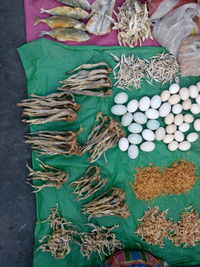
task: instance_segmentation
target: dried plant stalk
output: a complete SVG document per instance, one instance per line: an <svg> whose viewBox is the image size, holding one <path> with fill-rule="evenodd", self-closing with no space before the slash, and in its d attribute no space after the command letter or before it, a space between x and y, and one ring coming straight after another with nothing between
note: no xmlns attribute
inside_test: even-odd
<svg viewBox="0 0 200 267"><path fill-rule="evenodd" d="M101 189L106 185L107 181L107 179L101 179L100 175L100 171L99 167L95 166L90 166L92 167L89 167L83 176L79 179L78 180L71 183L71 186L75 187L75 189L73 193L77 195L76 201L77 200L83 200L89 197Z"/></svg>
<svg viewBox="0 0 200 267"><path fill-rule="evenodd" d="M82 211L83 214L89 214L89 220L93 217L112 216L118 216L122 218L126 218L129 216L129 212L127 209L128 207L124 200L126 199L125 192L121 189L112 187L102 195L95 199L89 203L84 205Z"/></svg>
<svg viewBox="0 0 200 267"><path fill-rule="evenodd" d="M103 97L108 96L112 94L112 85L108 77L108 74L112 72L112 69L107 65L109 64L102 62L100 62L96 64L86 64L82 65L71 71L67 74L76 73L62 81L58 81L63 85L60 87L56 89L61 90L75 94L82 95ZM98 92L99 89L103 89L99 91Z"/></svg>
<svg viewBox="0 0 200 267"><path fill-rule="evenodd" d="M75 102L75 99L72 94L64 92L62 93L58 93L52 94L45 96L40 96L32 94L30 99L25 99L23 100L19 103L16 105L23 107L23 111L22 116L27 117L34 117L31 119L24 119L23 122L25 122L29 124L43 124L49 122L62 121L66 121L71 122L77 119L77 112L80 108L80 105Z"/></svg>
<svg viewBox="0 0 200 267"><path fill-rule="evenodd" d="M103 116L102 113L98 113L96 117L96 119L94 127L87 139L82 149L82 152L85 153L89 152L91 154L90 159L90 163L94 162L99 159L101 155L116 144L120 138L124 136L124 134L123 130L119 128L119 124L110 117L108 116Z"/></svg>
<svg viewBox="0 0 200 267"><path fill-rule="evenodd" d="M66 132L58 131L44 131L32 133L27 136L27 138L26 143L31 144L33 149L37 151L42 154L51 155L70 155L68 154L82 155L81 149L77 142L77 135L81 133L82 129L80 129L77 133L70 131Z"/></svg>

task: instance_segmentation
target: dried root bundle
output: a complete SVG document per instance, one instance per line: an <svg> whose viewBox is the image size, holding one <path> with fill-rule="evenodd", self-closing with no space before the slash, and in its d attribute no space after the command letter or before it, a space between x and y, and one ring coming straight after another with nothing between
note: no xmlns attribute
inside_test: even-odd
<svg viewBox="0 0 200 267"><path fill-rule="evenodd" d="M62 121L66 121L71 122L77 119L77 112L80 108L80 105L76 103L74 98L72 94L64 92L62 93L58 93L52 94L45 96L40 96L32 94L30 99L26 99L21 101L22 102L18 104L18 106L24 107L22 115L24 117L32 117L32 119L24 119L23 122L25 122L29 124L43 124L49 122Z"/></svg>
<svg viewBox="0 0 200 267"><path fill-rule="evenodd" d="M108 77L108 74L112 72L112 70L108 65L107 63L101 62L100 63L94 64L85 64L78 67L70 72L67 73L69 74L74 73L73 75L62 81L58 81L63 85L57 90L62 90L71 93L81 95L94 96L103 97L108 96L112 94L112 90L111 89L112 85Z"/></svg>
<svg viewBox="0 0 200 267"><path fill-rule="evenodd" d="M27 136L27 138L26 143L31 144L33 149L37 151L42 154L51 155L70 155L68 154L82 155L81 149L77 142L77 135L81 133L82 129L77 132L77 133L70 131L65 132L59 131L44 131L32 133Z"/></svg>
<svg viewBox="0 0 200 267"><path fill-rule="evenodd" d="M115 145L118 141L124 134L123 130L119 128L119 124L110 117L108 116L103 116L102 113L98 113L96 117L96 119L94 127L87 139L85 144L82 150L83 153L87 153L87 152L91 154L90 159L90 163L94 162L99 159L102 154Z"/></svg>
<svg viewBox="0 0 200 267"><path fill-rule="evenodd" d="M45 188L51 187L55 187L58 189L60 189L65 182L67 181L68 177L68 173L59 169L53 167L43 163L44 162L37 160L40 162L39 166L41 167L43 171L35 171L27 165L27 169L28 168L30 172L29 176L31 177L27 178L28 181L30 181L37 180L45 182L41 185L34 185L28 182L26 182L33 188L37 190L34 190L34 193L36 193L40 191Z"/></svg>
<svg viewBox="0 0 200 267"><path fill-rule="evenodd" d="M102 195L95 199L89 203L84 205L82 211L83 214L89 214L89 220L93 217L112 216L118 216L122 218L126 218L130 215L127 209L128 207L125 201L126 198L125 193L122 189L112 187Z"/></svg>
<svg viewBox="0 0 200 267"><path fill-rule="evenodd" d="M90 166L92 167L89 167L83 176L78 180L71 183L71 186L75 187L74 191L73 193L77 195L76 200L83 200L89 197L101 189L106 185L107 181L107 179L101 179L100 175L100 171L99 167L95 166Z"/></svg>

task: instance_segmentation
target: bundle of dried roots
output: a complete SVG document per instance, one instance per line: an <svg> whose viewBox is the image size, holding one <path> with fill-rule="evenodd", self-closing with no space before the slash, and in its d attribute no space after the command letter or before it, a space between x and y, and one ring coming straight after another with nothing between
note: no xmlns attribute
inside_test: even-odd
<svg viewBox="0 0 200 267"><path fill-rule="evenodd" d="M107 179L101 179L100 175L100 171L99 167L95 166L90 166L92 167L89 167L83 176L78 180L71 183L71 186L75 187L75 189L73 193L77 195L76 201L77 200L83 200L89 197L101 189L106 185L107 181Z"/></svg>
<svg viewBox="0 0 200 267"><path fill-rule="evenodd" d="M68 177L68 173L59 169L53 167L43 163L42 161L38 160L40 163L39 165L43 171L35 171L27 165L27 167L29 170L30 171L29 178L26 179L29 181L36 181L34 180L44 181L44 184L40 185L34 185L28 182L27 182L32 188L37 189L33 192L36 193L40 191L45 188L51 187L55 187L58 189L60 189L65 182L67 181Z"/></svg>
<svg viewBox="0 0 200 267"><path fill-rule="evenodd" d="M81 149L77 142L77 135L81 133L82 129L80 129L77 133L70 131L65 132L59 131L44 131L32 133L30 133L27 137L26 143L31 144L33 149L42 154L53 155L70 155L68 154L82 155Z"/></svg>
<svg viewBox="0 0 200 267"><path fill-rule="evenodd" d="M76 103L74 98L72 94L64 92L62 93L58 93L52 94L45 96L40 96L32 94L30 99L26 99L21 101L22 102L18 104L18 106L24 107L22 115L25 117L33 117L33 119L25 119L22 121L31 124L43 124L49 122L62 121L66 121L71 122L77 119L77 112L80 108L80 105Z"/></svg>
<svg viewBox="0 0 200 267"><path fill-rule="evenodd" d="M119 128L119 124L110 117L108 116L103 116L102 113L98 113L96 117L96 119L94 127L87 139L82 150L83 154L88 152L91 154L90 159L90 163L94 162L99 159L101 155L116 144L120 138L124 136L124 134L123 130Z"/></svg>
<svg viewBox="0 0 200 267"><path fill-rule="evenodd" d="M122 189L112 187L102 195L95 199L89 203L84 205L82 211L83 214L89 214L89 220L93 217L112 216L118 216L122 218L126 218L130 215L127 209L128 207L125 201L126 198L125 193Z"/></svg>
<svg viewBox="0 0 200 267"><path fill-rule="evenodd" d="M64 80L58 82L62 84L62 86L57 90L61 90L75 94L82 95L93 96L97 96L101 97L108 96L112 94L112 90L111 89L112 85L108 77L108 74L112 72L112 70L108 65L107 63L101 62L100 63L94 64L84 64L69 72L67 73L70 74L76 72L76 73Z"/></svg>

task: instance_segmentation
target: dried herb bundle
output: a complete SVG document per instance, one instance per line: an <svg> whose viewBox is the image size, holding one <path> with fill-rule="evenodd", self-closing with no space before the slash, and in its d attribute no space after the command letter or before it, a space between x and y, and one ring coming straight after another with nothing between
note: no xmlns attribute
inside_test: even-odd
<svg viewBox="0 0 200 267"><path fill-rule="evenodd" d="M99 159L101 155L116 144L120 138L124 136L124 134L123 130L119 128L119 124L110 117L108 116L103 116L102 113L98 113L96 117L96 119L94 127L87 139L82 150L83 154L88 152L91 154L90 159L90 163L94 162Z"/></svg>
<svg viewBox="0 0 200 267"><path fill-rule="evenodd" d="M62 84L62 86L56 89L61 90L75 94L91 96L96 96L103 97L108 96L112 94L112 90L111 89L112 85L108 77L108 74L112 72L112 70L108 65L107 63L102 62L95 64L84 64L69 72L67 73L70 74L76 72L76 73L64 80L58 82ZM98 90L101 89L100 91Z"/></svg>
<svg viewBox="0 0 200 267"><path fill-rule="evenodd" d="M125 201L126 198L125 193L122 189L112 187L102 195L95 199L89 203L84 205L82 211L83 214L89 214L89 220L93 217L112 216L118 216L122 218L126 218L130 215L127 209L128 207Z"/></svg>
<svg viewBox="0 0 200 267"><path fill-rule="evenodd" d="M68 154L82 155L81 149L77 142L77 136L82 130L82 129L77 132L77 133L70 131L66 132L58 131L44 131L32 133L27 136L27 138L26 143L31 144L33 149L37 151L42 154L53 155L70 155Z"/></svg>
<svg viewBox="0 0 200 267"><path fill-rule="evenodd" d="M31 124L43 124L49 122L62 121L66 121L71 122L77 119L77 112L80 108L80 105L75 102L75 99L72 94L64 92L62 93L58 93L52 94L45 96L40 96L32 94L31 97L33 98L22 100L18 105L18 106L24 107L22 115L25 117L34 117L31 119L25 119L22 121Z"/></svg>
<svg viewBox="0 0 200 267"><path fill-rule="evenodd" d="M101 189L106 185L107 181L107 179L101 179L100 175L100 171L99 167L95 166L92 166L88 168L83 176L79 179L78 180L71 183L71 186L75 187L75 189L73 193L77 195L76 201L77 200L83 200L89 197Z"/></svg>
<svg viewBox="0 0 200 267"><path fill-rule="evenodd" d="M65 182L67 181L68 177L68 173L59 169L53 167L43 163L44 162L37 160L40 162L39 166L41 167L43 171L35 171L27 165L27 167L31 173L28 175L32 177L26 179L29 181L34 180L44 181L44 184L40 185L34 185L28 182L27 182L32 188L37 189L33 192L36 193L40 191L45 188L51 187L55 187L58 189L60 189Z"/></svg>

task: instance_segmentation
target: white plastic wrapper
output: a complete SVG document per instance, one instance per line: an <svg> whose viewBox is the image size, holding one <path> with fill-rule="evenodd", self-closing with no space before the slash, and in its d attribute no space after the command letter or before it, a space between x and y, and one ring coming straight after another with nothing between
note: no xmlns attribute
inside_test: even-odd
<svg viewBox="0 0 200 267"><path fill-rule="evenodd" d="M156 10L152 15L150 18L152 21L162 18L164 16L174 8L180 1L181 0L163 0L159 5Z"/></svg>

